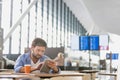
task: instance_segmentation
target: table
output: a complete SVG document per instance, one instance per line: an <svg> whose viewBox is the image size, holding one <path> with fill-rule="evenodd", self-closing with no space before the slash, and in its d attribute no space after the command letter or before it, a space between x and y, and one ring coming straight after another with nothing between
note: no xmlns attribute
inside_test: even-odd
<svg viewBox="0 0 120 80"><path fill-rule="evenodd" d="M32 80L30 79L35 80L39 80L40 78L36 76L34 75L36 74L31 74L19 73L11 73L7 72L9 73L4 72L2 73L0 73L0 79L8 79L8 80L10 79L15 80L24 79L28 79Z"/></svg>
<svg viewBox="0 0 120 80"><path fill-rule="evenodd" d="M41 78L49 78L61 76L61 77L68 76L66 77L72 76L70 77L75 76L83 77L82 78L82 80L90 80L90 75L89 74L81 73L74 71L62 71L58 74L54 74L40 73L32 73L28 74L24 73L15 73L11 72L13 73L7 72L0 72L0 78L7 78L15 80L27 78L34 80L35 80L39 79L38 80ZM36 77L37 79L35 79Z"/></svg>
<svg viewBox="0 0 120 80"><path fill-rule="evenodd" d="M14 72L14 70L12 69L0 69L0 72Z"/></svg>
<svg viewBox="0 0 120 80"><path fill-rule="evenodd" d="M44 78L48 78L61 76L63 77L66 76L70 77L68 76L81 76L82 78L82 80L90 80L90 75L89 74L81 73L74 71L61 71L61 73L57 74L44 74L46 73L40 74L34 73L37 77Z"/></svg>
<svg viewBox="0 0 120 80"><path fill-rule="evenodd" d="M96 73L100 71L96 70L83 70L79 72L82 73L87 73L91 75L91 80L95 80L96 77Z"/></svg>
<svg viewBox="0 0 120 80"><path fill-rule="evenodd" d="M117 74L115 73L99 73L99 75L110 76L114 76L114 80L117 80Z"/></svg>

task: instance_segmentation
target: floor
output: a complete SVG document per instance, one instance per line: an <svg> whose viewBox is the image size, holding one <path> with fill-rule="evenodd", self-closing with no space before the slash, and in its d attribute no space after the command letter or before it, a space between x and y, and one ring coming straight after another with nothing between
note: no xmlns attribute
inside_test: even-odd
<svg viewBox="0 0 120 80"><path fill-rule="evenodd" d="M114 80L114 77L112 75L111 77L107 76L100 76L94 80Z"/></svg>

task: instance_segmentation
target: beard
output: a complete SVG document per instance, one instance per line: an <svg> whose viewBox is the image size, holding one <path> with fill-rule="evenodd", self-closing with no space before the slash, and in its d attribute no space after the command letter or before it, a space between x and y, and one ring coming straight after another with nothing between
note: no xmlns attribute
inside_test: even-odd
<svg viewBox="0 0 120 80"><path fill-rule="evenodd" d="M33 52L32 51L32 56L37 59L38 59L42 56L40 55L38 55Z"/></svg>

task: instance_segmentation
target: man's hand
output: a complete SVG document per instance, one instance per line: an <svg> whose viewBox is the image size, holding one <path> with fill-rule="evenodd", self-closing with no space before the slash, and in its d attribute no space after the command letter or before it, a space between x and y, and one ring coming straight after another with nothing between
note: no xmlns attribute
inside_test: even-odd
<svg viewBox="0 0 120 80"><path fill-rule="evenodd" d="M44 62L39 62L41 63L37 66L37 70L41 70L40 69L42 66Z"/></svg>
<svg viewBox="0 0 120 80"><path fill-rule="evenodd" d="M55 71L53 72L58 72L59 71L56 65L56 62L52 60L49 60L47 63L48 67L49 67L53 70Z"/></svg>
<svg viewBox="0 0 120 80"><path fill-rule="evenodd" d="M41 63L36 67L38 68L31 67L31 73L33 71L40 70L41 66L42 68L43 62L39 62Z"/></svg>

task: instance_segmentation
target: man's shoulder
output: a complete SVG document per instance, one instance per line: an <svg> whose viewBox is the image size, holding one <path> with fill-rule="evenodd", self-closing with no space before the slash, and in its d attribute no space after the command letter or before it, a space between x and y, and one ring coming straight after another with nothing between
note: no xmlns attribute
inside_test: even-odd
<svg viewBox="0 0 120 80"><path fill-rule="evenodd" d="M28 53L24 53L26 54L21 54L17 59L17 61L22 61L20 60L25 61L27 60L28 62L30 58L29 54L30 55L29 53Z"/></svg>
<svg viewBox="0 0 120 80"><path fill-rule="evenodd" d="M23 53L25 54L21 54L20 57L27 57L31 54L29 53Z"/></svg>

